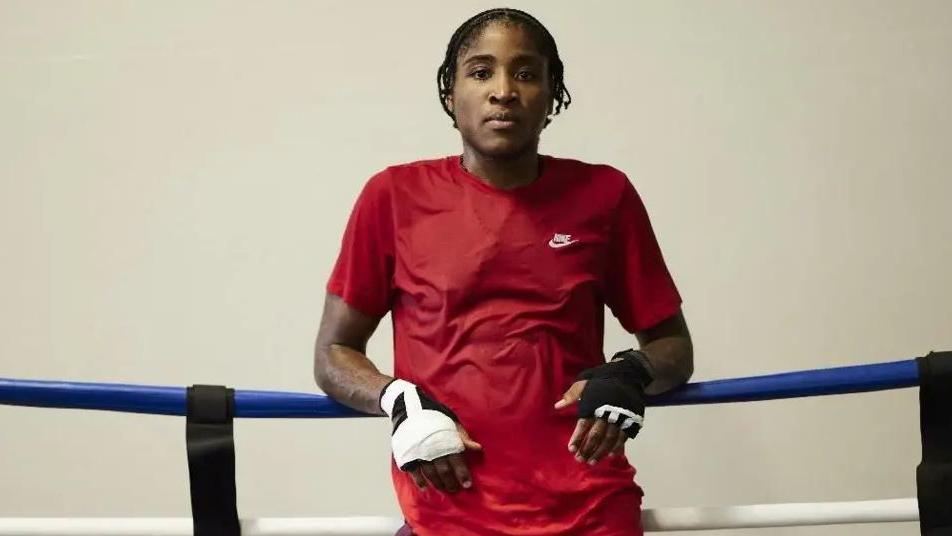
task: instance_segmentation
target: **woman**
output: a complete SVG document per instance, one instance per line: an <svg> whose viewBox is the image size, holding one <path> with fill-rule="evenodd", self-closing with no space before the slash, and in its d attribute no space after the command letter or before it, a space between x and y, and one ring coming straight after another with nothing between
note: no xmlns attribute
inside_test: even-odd
<svg viewBox="0 0 952 536"><path fill-rule="evenodd" d="M369 180L353 209L330 282L315 353L315 378L321 389L340 402L364 412L389 415L392 419L393 483L411 535L640 535L641 492L624 452L624 443L642 427L645 394L661 393L685 382L693 371L691 341L680 309L681 299L662 258L643 205L627 177L613 167L538 155L540 133L571 100L563 81L563 67L553 38L538 20L519 10L493 9L467 20L453 35L437 77L441 103L462 137L462 155L389 167ZM393 318L395 377L382 375L364 354L367 341L387 311ZM602 351L605 305L640 343L641 350L620 352L607 364Z"/></svg>

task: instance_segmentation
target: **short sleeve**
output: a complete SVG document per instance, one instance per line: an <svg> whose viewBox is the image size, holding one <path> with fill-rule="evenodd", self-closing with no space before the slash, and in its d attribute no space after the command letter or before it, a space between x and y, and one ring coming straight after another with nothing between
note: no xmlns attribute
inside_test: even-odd
<svg viewBox="0 0 952 536"><path fill-rule="evenodd" d="M680 308L682 300L665 263L646 210L639 195L626 178L622 194L615 213L612 236L607 259L606 303L624 328L631 333L652 327L676 314Z"/></svg>
<svg viewBox="0 0 952 536"><path fill-rule="evenodd" d="M363 189L354 206L343 236L340 252L326 287L328 293L338 296L351 306L368 315L381 318L389 311L392 300L394 260L394 220L387 172L381 172L370 179Z"/></svg>

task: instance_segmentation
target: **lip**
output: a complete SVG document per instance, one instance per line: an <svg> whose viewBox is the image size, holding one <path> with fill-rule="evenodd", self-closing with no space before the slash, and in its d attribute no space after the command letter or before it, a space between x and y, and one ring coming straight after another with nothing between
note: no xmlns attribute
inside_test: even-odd
<svg viewBox="0 0 952 536"><path fill-rule="evenodd" d="M489 128L496 130L502 130L514 128L516 124L516 121L511 119L507 120L499 119L490 119L485 122Z"/></svg>
<svg viewBox="0 0 952 536"><path fill-rule="evenodd" d="M485 122L489 128L498 130L514 128L518 120L514 114L507 112L500 112L489 115L486 119Z"/></svg>

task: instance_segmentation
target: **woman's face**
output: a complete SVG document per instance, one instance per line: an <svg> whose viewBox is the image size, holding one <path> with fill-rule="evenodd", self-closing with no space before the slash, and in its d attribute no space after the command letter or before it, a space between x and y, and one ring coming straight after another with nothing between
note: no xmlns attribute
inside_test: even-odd
<svg viewBox="0 0 952 536"><path fill-rule="evenodd" d="M537 149L539 137L551 108L552 96L549 78L547 60L538 50L528 33L518 26L491 22L458 60L453 91L447 100L465 144L482 154L497 158L513 158Z"/></svg>

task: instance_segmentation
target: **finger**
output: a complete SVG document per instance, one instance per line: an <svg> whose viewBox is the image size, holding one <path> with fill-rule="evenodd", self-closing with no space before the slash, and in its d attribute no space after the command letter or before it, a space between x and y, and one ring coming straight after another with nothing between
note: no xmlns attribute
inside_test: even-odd
<svg viewBox="0 0 952 536"><path fill-rule="evenodd" d="M570 452L577 452L579 448L581 440L584 438L593 422L593 419L579 419L571 437L569 441L568 448Z"/></svg>
<svg viewBox="0 0 952 536"><path fill-rule="evenodd" d="M466 430L459 424L457 424L457 429L462 441L465 448L478 451L482 449L482 445L472 439Z"/></svg>
<svg viewBox="0 0 952 536"><path fill-rule="evenodd" d="M414 482L418 489L422 490L426 489L427 485L426 480L419 469L417 469L410 472L410 474Z"/></svg>
<svg viewBox="0 0 952 536"><path fill-rule="evenodd" d="M616 441L616 443L610 455L621 456L625 454L625 448L624 450L625 443L628 438L624 433L621 433Z"/></svg>
<svg viewBox="0 0 952 536"><path fill-rule="evenodd" d="M436 468L432 462L423 462L421 465L421 471L434 488L441 491L445 491L445 487L441 477L437 472Z"/></svg>
<svg viewBox="0 0 952 536"><path fill-rule="evenodd" d="M561 409L570 405L571 404L576 402L580 397L586 383L586 380L582 380L574 383L568 390L566 390L561 399L555 403L555 409Z"/></svg>
<svg viewBox="0 0 952 536"><path fill-rule="evenodd" d="M590 458L589 463L591 464L595 464L614 448L617 443L618 435L621 434L620 427L616 424L607 423L605 435L603 439Z"/></svg>
<svg viewBox="0 0 952 536"><path fill-rule="evenodd" d="M605 436L608 423L602 419L596 419L588 432L579 448L579 453L577 457L580 457L583 462L589 461L592 455L600 444Z"/></svg>
<svg viewBox="0 0 952 536"><path fill-rule="evenodd" d="M462 455L458 454L454 454L446 457L446 459L454 474L456 479L463 488L468 489L472 486L472 479L468 468Z"/></svg>
<svg viewBox="0 0 952 536"><path fill-rule="evenodd" d="M458 492L460 488L460 484L457 479L455 474L446 457L441 457L433 461L433 464L436 469L436 471L442 480L446 491L450 493L454 493Z"/></svg>

